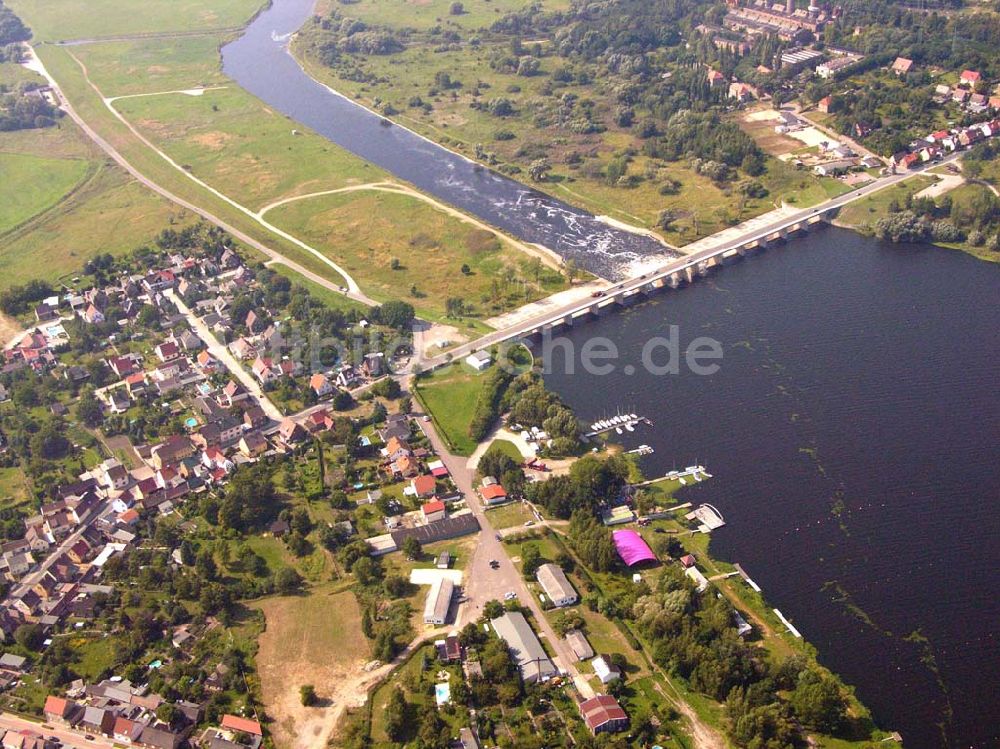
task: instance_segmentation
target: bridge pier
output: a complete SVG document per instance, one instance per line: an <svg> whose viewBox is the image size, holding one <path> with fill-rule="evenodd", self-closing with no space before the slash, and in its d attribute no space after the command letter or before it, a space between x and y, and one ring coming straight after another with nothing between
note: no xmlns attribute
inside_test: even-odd
<svg viewBox="0 0 1000 749"><path fill-rule="evenodd" d="M620 293L615 294L612 299L613 303L620 306L624 306L625 302L625 296L623 292L618 292Z"/></svg>
<svg viewBox="0 0 1000 749"><path fill-rule="evenodd" d="M688 266L688 267L684 269L684 274L688 283L693 283L695 276L695 271L692 266Z"/></svg>

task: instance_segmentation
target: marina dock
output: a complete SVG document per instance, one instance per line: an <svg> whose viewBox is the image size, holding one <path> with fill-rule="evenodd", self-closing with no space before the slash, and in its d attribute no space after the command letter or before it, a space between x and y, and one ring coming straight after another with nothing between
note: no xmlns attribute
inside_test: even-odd
<svg viewBox="0 0 1000 749"><path fill-rule="evenodd" d="M648 418L632 414L618 414L607 419L597 421L590 425L590 430L584 434L584 437L589 438L595 437L613 431L620 435L626 432L633 432L636 426L641 424L652 425L652 423Z"/></svg>

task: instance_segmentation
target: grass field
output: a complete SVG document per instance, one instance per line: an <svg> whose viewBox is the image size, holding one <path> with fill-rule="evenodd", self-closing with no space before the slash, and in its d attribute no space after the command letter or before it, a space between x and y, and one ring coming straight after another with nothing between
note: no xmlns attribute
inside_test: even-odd
<svg viewBox="0 0 1000 749"><path fill-rule="evenodd" d="M843 208L837 218L838 223L852 227L861 227L873 225L877 220L887 214L890 204L894 202L900 205L904 204L907 197L927 187L936 180L930 177L918 176L874 193L862 199L853 202Z"/></svg>
<svg viewBox="0 0 1000 749"><path fill-rule="evenodd" d="M416 2L409 0L365 0L364 2L351 5L346 14L372 24L383 25L396 25L402 15L406 16L407 25L417 29L424 30L436 25L468 30L477 30L490 25L506 13L522 9L526 4L525 0L466 0L462 1L463 11L460 15L450 15L451 0L420 0ZM566 10L570 6L568 0L547 0L537 3L546 11ZM322 15L328 12L332 4L329 0L322 0L317 4L316 13Z"/></svg>
<svg viewBox="0 0 1000 749"><path fill-rule="evenodd" d="M270 598L254 605L264 612L267 627L260 637L257 664L266 710L275 721L270 725L277 746L292 746L297 737L315 738L308 730L331 721L328 730L332 730L332 713L338 703L355 695L341 695L337 690L347 678L357 675L369 656L369 647L360 627L360 612L352 592L335 592L330 586L313 590L306 595ZM322 704L318 707L305 708L300 704L299 687L312 683Z"/></svg>
<svg viewBox="0 0 1000 749"><path fill-rule="evenodd" d="M6 4L33 29L35 41L51 41L171 32L196 31L237 27L246 22L261 5L260 0L150 0L132 3L114 0L11 0Z"/></svg>
<svg viewBox="0 0 1000 749"><path fill-rule="evenodd" d="M511 248L490 233L467 224L409 195L380 191L359 191L317 197L286 204L267 213L268 220L326 253L352 275L369 295L378 300L405 298L413 304L421 316L431 319L444 319L446 298L457 297L484 316L496 313L494 292L498 280L513 274L534 283L528 256ZM539 294L561 288L562 278L546 271L540 277ZM462 273L462 266L468 266L469 273Z"/></svg>
<svg viewBox="0 0 1000 749"><path fill-rule="evenodd" d="M462 365L457 363L448 367L437 370L431 376L415 381L414 392L434 420L440 434L449 444L453 451L460 455L471 455L477 445L468 435L476 400L482 385L481 375L476 375Z"/></svg>
<svg viewBox="0 0 1000 749"><path fill-rule="evenodd" d="M205 35L184 37L141 39L86 45L74 48L74 55L86 66L89 76L107 96L120 96L163 91L188 89L198 86L235 85L221 73L218 50L227 38L221 35Z"/></svg>
<svg viewBox="0 0 1000 749"><path fill-rule="evenodd" d="M71 121L64 117L57 127L0 133L0 170L6 179L0 180L0 288L38 278L52 281L77 272L88 257L105 252L121 254L149 241L160 231L170 225L177 227L194 221L194 216L158 197L115 166L108 165Z"/></svg>
<svg viewBox="0 0 1000 749"><path fill-rule="evenodd" d="M26 503L29 498L28 488L23 471L17 466L0 468L0 508L11 508L20 506Z"/></svg>
<svg viewBox="0 0 1000 749"><path fill-rule="evenodd" d="M88 170L88 163L83 160L55 159L32 155L0 152L0 171L4 178L0 183L0 235L55 204L83 179Z"/></svg>
<svg viewBox="0 0 1000 749"><path fill-rule="evenodd" d="M540 73L529 77L495 70L489 64L494 56L509 53L507 43L484 39L478 46L443 47L434 38L411 34L403 51L392 55L351 57L371 77L363 84L317 62L310 52L310 40L317 35L307 27L295 48L311 74L332 87L375 108L389 105L395 110L392 119L472 158L480 144L504 165L520 168L518 178L526 181L529 164L543 155L553 166L549 179L537 186L556 197L602 215L647 228L654 228L661 210L672 209L681 216L670 231L661 233L668 242L679 246L771 209L785 200L807 206L825 198L836 183L823 186L821 179L771 159L767 173L758 178L771 193L762 198L741 201L737 191L695 173L686 160L668 162L647 157L636 134L613 123L613 101L599 85L553 84L551 73L565 61L544 52L550 40L528 40L523 46L536 56L533 41L541 43ZM434 24L462 23L441 15L437 0L422 5L394 0L359 0L341 13L391 28L425 30ZM573 96L592 105L606 132L581 134L553 124L557 99ZM630 187L609 184L603 175L612 158L630 152L627 175L638 183ZM500 119L480 105L499 95L512 101L516 113ZM456 84L445 92L438 90L434 77L445 70ZM677 180L681 185L676 195L662 195L659 188L669 180ZM410 103L416 95L429 109ZM504 131L510 138L497 138Z"/></svg>
<svg viewBox="0 0 1000 749"><path fill-rule="evenodd" d="M258 210L276 200L339 187L385 179L385 173L331 143L323 137L305 130L234 85L226 89L207 91L201 97L176 94L117 100L115 107L147 137L191 173L248 208Z"/></svg>
<svg viewBox="0 0 1000 749"><path fill-rule="evenodd" d="M195 221L196 217L153 194L116 168L102 166L94 176L69 198L39 217L0 239L0 287L39 278L53 281L78 271L88 257L101 253L123 254L150 240L163 229L171 226L175 229Z"/></svg>
<svg viewBox="0 0 1000 749"><path fill-rule="evenodd" d="M514 502L509 504L487 510L487 517L491 524L498 530L518 526L523 527L525 522L533 521L534 517L530 509L520 502Z"/></svg>

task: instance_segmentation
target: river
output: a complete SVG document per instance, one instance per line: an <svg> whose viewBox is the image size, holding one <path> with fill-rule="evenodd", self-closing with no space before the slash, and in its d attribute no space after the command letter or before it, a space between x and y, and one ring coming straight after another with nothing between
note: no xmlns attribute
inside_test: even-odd
<svg viewBox="0 0 1000 749"><path fill-rule="evenodd" d="M649 476L702 461L716 478L684 492L686 501L711 501L729 522L713 539L713 554L743 564L777 605L819 649L822 660L853 684L882 727L901 731L909 748L1000 745L1000 650L998 646L1000 543L1000 460L1000 402L997 398L1000 268L936 248L887 246L842 230L830 229L731 266L705 281L569 332L571 342L602 334L615 341L637 374L548 376L547 380L589 422L622 407L651 416L656 425L627 436L628 444L650 443L657 451L643 461ZM401 179L527 242L543 245L600 276L619 279L630 262L665 251L658 241L620 229L487 169L382 118L311 79L287 51L288 38L308 19L314 0L277 0L222 50L224 72L263 101ZM672 323L680 324L682 344L701 334L721 341L725 357L718 374L653 376L637 365L643 343Z"/></svg>
<svg viewBox="0 0 1000 749"><path fill-rule="evenodd" d="M701 462L715 478L681 492L683 500L713 503L728 521L712 538L713 555L742 564L763 589L770 604L781 609L819 650L821 660L851 683L885 729L900 731L908 748L1000 746L1000 650L998 646L1000 543L1000 403L996 391L1000 360L1000 268L959 253L921 246L891 246L832 227L728 267L706 280L569 332L566 337L578 347L590 336L604 336L617 343L622 357L611 375L559 374L561 357L553 356L547 382L589 423L620 408L652 417L654 425L624 436L628 447L648 442L656 451L642 461L649 477ZM724 356L717 374L653 376L640 366L640 351L650 336L665 335L667 324L679 324L682 348L695 336L711 336L722 343ZM637 369L631 377L621 371L629 363Z"/></svg>
<svg viewBox="0 0 1000 749"><path fill-rule="evenodd" d="M622 279L631 263L657 255L672 257L677 255L652 237L614 227L585 212L481 166L399 125L389 125L387 120L309 77L288 50L289 38L310 18L315 0L276 0L249 25L239 38L222 48L223 71L247 91L342 147L436 197L524 241L546 247L566 259L572 258L580 267L609 280Z"/></svg>

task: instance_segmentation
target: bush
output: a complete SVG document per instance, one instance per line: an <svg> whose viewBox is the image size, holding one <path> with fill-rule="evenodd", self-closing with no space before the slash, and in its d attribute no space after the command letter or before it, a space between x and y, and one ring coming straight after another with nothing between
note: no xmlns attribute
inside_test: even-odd
<svg viewBox="0 0 1000 749"><path fill-rule="evenodd" d="M304 685L300 687L300 701L303 706L312 706L316 704L317 700L317 696L313 685Z"/></svg>

